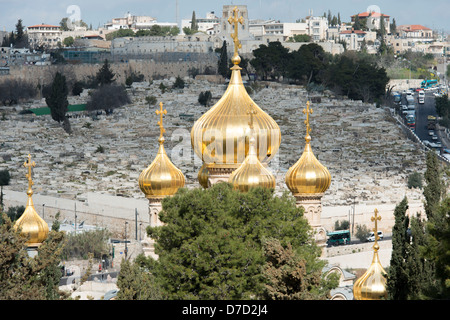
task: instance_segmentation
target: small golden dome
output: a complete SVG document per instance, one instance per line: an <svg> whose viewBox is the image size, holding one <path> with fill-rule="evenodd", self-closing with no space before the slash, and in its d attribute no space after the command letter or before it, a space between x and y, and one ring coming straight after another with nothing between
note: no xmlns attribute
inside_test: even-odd
<svg viewBox="0 0 450 320"><path fill-rule="evenodd" d="M320 163L314 155L310 143L311 138L309 134L310 130L309 123L309 114L313 112L309 107L309 101L307 107L303 112L307 114L307 120L305 121L307 129L307 134L305 138L306 143L304 151L300 158L287 172L285 178L285 182L287 186L293 194L313 194L324 193L329 187L331 183L331 176L327 168Z"/></svg>
<svg viewBox="0 0 450 320"><path fill-rule="evenodd" d="M387 298L386 279L386 273L381 264L379 260L378 251L379 247L377 243L374 247L374 254L372 262L370 266L366 271L355 283L353 287L354 300L374 300L385 299Z"/></svg>
<svg viewBox="0 0 450 320"><path fill-rule="evenodd" d="M250 140L249 152L243 163L234 171L232 173L229 178L229 183L231 183L234 188L243 192L247 192L250 188L255 187L275 188L276 180L272 173L261 164L256 153L256 142L253 133L253 119L250 121L250 129L251 133ZM250 110L250 116L253 118L253 113Z"/></svg>
<svg viewBox="0 0 450 320"><path fill-rule="evenodd" d="M139 186L141 190L147 198L154 198L163 197L175 194L179 188L183 187L185 183L185 178L182 172L171 162L164 149L164 140L163 133L165 132L162 121L163 114L167 114L167 111L162 109L162 103L160 103L160 109L155 112L160 115L160 120L158 123L160 127L159 148L158 152L154 160L146 169L142 171L139 177Z"/></svg>
<svg viewBox="0 0 450 320"><path fill-rule="evenodd" d="M386 273L381 264L378 255L379 246L378 243L378 230L377 223L382 217L378 215L378 211L379 210L375 209L373 218L371 216L371 221L375 222L374 235L375 233L375 241L373 246L374 252L373 258L372 262L370 266L362 276L354 283L353 288L354 300L372 300L387 299L387 284Z"/></svg>
<svg viewBox="0 0 450 320"><path fill-rule="evenodd" d="M236 31L232 35L234 42L234 55L232 59L233 64L231 77L227 89L219 101L208 111L201 116L194 124L191 131L191 143L195 153L209 167L229 169L235 169L244 161L249 149L248 141L245 137L245 130L247 126L246 110L252 105L255 112L255 137L257 144L257 155L260 162L266 163L274 157L279 148L281 141L281 131L276 122L254 102L248 94L241 78L241 68L237 65L240 61L237 50L241 46L237 36L238 22L243 23L243 19L237 17L237 8L234 8L234 16L229 17L229 23L234 23Z"/></svg>
<svg viewBox="0 0 450 320"><path fill-rule="evenodd" d="M28 160L23 165L29 169L27 175L29 187L27 191L28 199L26 207L24 212L19 219L15 222L14 227L17 230L21 230L20 234L28 238L26 245L29 247L35 247L39 246L42 242L46 240L49 232L49 228L47 223L38 215L34 207L32 199L32 195L33 193L32 188L33 182L31 176L31 167L35 167L35 161L31 162L31 155L28 155Z"/></svg>
<svg viewBox="0 0 450 320"><path fill-rule="evenodd" d="M209 172L207 167L205 163L204 162L198 173L198 180L201 186L206 189L207 187L208 189L208 182Z"/></svg>

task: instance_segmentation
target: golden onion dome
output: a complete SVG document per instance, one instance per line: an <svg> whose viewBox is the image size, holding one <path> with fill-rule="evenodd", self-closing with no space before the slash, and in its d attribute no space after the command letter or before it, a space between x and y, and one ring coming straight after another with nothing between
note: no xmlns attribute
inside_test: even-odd
<svg viewBox="0 0 450 320"><path fill-rule="evenodd" d="M198 173L198 180L201 186L206 189L207 187L208 189L208 182L209 172L207 167L205 163L204 162Z"/></svg>
<svg viewBox="0 0 450 320"><path fill-rule="evenodd" d="M219 101L209 110L200 117L194 124L191 131L191 143L196 154L208 167L236 169L244 160L248 153L249 143L245 136L245 131L247 127L246 112L251 105L255 110L254 121L255 137L257 145L257 155L260 162L266 163L272 159L278 150L281 142L281 130L275 121L254 102L248 94L242 80L239 64L240 58L236 50L241 46L237 38L238 22L244 23L242 19L237 19L237 8L234 9L235 15L230 17L229 22L235 24L235 32L232 36L234 40L234 55L232 59L233 64L231 77L227 89Z"/></svg>
<svg viewBox="0 0 450 320"><path fill-rule="evenodd" d="M241 165L235 170L231 174L228 181L232 184L234 188L243 192L247 192L250 188L255 187L275 188L276 180L272 173L259 161L256 151L256 142L253 133L253 119L250 121L250 129L251 133L249 141L250 145L249 153ZM252 118L253 114L251 110L250 115Z"/></svg>
<svg viewBox="0 0 450 320"><path fill-rule="evenodd" d="M146 198L156 198L163 197L175 194L179 188L183 187L185 183L185 178L183 174L171 161L167 155L164 148L164 139L163 134L165 130L163 127L163 114L167 114L167 111L162 109L162 103L160 103L160 109L155 112L160 115L160 120L158 123L160 127L159 148L158 152L154 160L146 169L142 171L139 177L139 186L142 192L145 194Z"/></svg>
<svg viewBox="0 0 450 320"><path fill-rule="evenodd" d="M307 114L306 124L307 130L307 134L305 138L306 143L304 151L300 158L287 172L285 178L285 182L287 186L293 194L315 194L324 193L329 187L331 183L331 176L327 168L320 163L314 155L310 144L311 138L309 134L310 130L309 123L309 114L313 112L309 107L309 101L307 107L303 112Z"/></svg>
<svg viewBox="0 0 450 320"><path fill-rule="evenodd" d="M371 265L361 277L354 283L353 288L354 300L372 300L387 299L387 281L386 276L387 274L383 268L380 262L378 255L379 246L377 241L378 239L377 230L377 220L381 220L381 217L377 215L379 210L375 209L375 216L370 219L375 222L375 227L374 231L375 237L375 242L373 247L374 251L373 259Z"/></svg>
<svg viewBox="0 0 450 320"><path fill-rule="evenodd" d="M28 179L28 184L29 184L27 192L28 198L27 204L24 212L19 219L15 222L14 227L16 230L20 230L20 234L27 238L28 238L26 245L29 247L37 247L45 241L47 237L49 232L49 228L47 223L39 216L34 207L32 196L33 193L32 188L33 182L31 176L31 167L35 167L35 161L31 162L31 155L28 155L28 161L24 163L24 166L28 168L28 174L26 175Z"/></svg>

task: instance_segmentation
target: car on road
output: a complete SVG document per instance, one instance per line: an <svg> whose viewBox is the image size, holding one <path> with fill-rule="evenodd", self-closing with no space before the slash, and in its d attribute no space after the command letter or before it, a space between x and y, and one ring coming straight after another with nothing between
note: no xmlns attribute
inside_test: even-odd
<svg viewBox="0 0 450 320"><path fill-rule="evenodd" d="M438 139L437 135L433 134L435 135L432 135L432 140L437 141L435 140L439 140Z"/></svg>
<svg viewBox="0 0 450 320"><path fill-rule="evenodd" d="M375 240L375 236L374 232L370 232L368 237L365 239L370 242L376 241ZM382 240L384 236L382 231L379 231L377 232L378 236L378 240Z"/></svg>

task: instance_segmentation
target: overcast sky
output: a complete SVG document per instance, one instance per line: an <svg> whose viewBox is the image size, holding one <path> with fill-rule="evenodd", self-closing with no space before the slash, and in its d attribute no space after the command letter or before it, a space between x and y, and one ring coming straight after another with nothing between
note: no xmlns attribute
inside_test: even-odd
<svg viewBox="0 0 450 320"><path fill-rule="evenodd" d="M250 19L275 19L284 22L293 22L297 19L304 18L312 9L314 15L322 15L330 10L333 16L339 13L342 21L349 21L352 14L366 11L370 6L375 6L383 13L395 18L397 25L404 24L420 24L430 28L450 32L450 0L425 1L421 0L372 0L368 1L360 0L205 0L178 0L178 19L190 19L194 10L198 18L205 17L207 12L214 11L220 18L223 5L232 4L241 5L247 5ZM115 17L122 17L128 12L134 15L146 15L154 17L160 22L176 22L176 0L77 0L0 0L0 30L13 31L18 19L22 19L25 26L29 26L42 23L58 25L61 19L79 14L82 20L96 28Z"/></svg>

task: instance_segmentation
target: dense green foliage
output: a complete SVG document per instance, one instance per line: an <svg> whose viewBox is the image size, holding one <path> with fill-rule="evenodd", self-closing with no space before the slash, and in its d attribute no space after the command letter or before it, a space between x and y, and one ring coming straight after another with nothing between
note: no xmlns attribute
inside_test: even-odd
<svg viewBox="0 0 450 320"><path fill-rule="evenodd" d="M113 40L114 38L127 37L133 37L156 36L175 36L180 33L180 29L176 26L172 27L168 26L153 25L150 29L142 29L135 32L131 29L120 29L116 31L110 33L106 35L106 40Z"/></svg>
<svg viewBox="0 0 450 320"><path fill-rule="evenodd" d="M427 155L427 169L425 173L426 186L424 188L426 221L418 214L409 218L406 214L408 207L406 198L394 209L395 221L392 239L392 253L387 282L389 299L397 300L436 299L450 299L450 273L448 268L450 260L449 240L450 230L449 226L450 200L446 195L441 173L441 168L436 156L431 150Z"/></svg>
<svg viewBox="0 0 450 320"><path fill-rule="evenodd" d="M443 118L439 120L439 123L447 128L450 128L450 101L447 94L435 98L435 105L436 111L439 117Z"/></svg>
<svg viewBox="0 0 450 320"><path fill-rule="evenodd" d="M120 289L117 295L117 300L161 300L163 297L160 292L160 288L158 288L153 275L148 270L146 263L146 258L141 255L137 257L134 262L127 260L122 260L120 272L118 276L117 285Z"/></svg>
<svg viewBox="0 0 450 320"><path fill-rule="evenodd" d="M62 249L65 244L65 240L64 233L56 230L51 230L47 238L38 250L38 255L34 258L29 258L25 243L27 239L21 236L19 232L14 229L13 224L7 215L2 213L0 228L0 300L51 300L67 298L67 295L58 290L59 281L61 277L61 270L59 266L61 259Z"/></svg>
<svg viewBox="0 0 450 320"><path fill-rule="evenodd" d="M286 194L280 197L274 195L273 190L255 188L246 193L235 192L229 184L219 183L208 189L180 189L176 195L163 199L163 209L160 213L160 219L165 225L160 227L148 228L149 235L156 240L155 252L159 257L150 270L169 299L256 299L264 296L268 280L261 270L267 259L264 253L264 242L269 239L277 239L284 248L291 245L298 259L302 260L309 275L320 273L324 265L323 261L318 259L321 250L313 243L310 226L303 216L303 210L296 207L294 199ZM308 283L305 287L311 296L317 292L321 297L324 284L313 275L314 281L310 282L307 277L302 280Z"/></svg>
<svg viewBox="0 0 450 320"><path fill-rule="evenodd" d="M423 186L422 180L422 176L419 172L415 171L408 176L408 183L407 181L408 188L420 188L420 190Z"/></svg>
<svg viewBox="0 0 450 320"><path fill-rule="evenodd" d="M291 52L279 42L271 42L267 45L261 45L253 51L254 58L250 62L260 78L264 80L277 80L282 76L292 82L303 84L307 86L313 83L323 85L336 93L354 100L362 100L366 102L375 102L384 97L389 79L384 68L377 65L373 58L366 54L349 52L333 56L325 52L322 47L314 43L306 44L302 46L297 50Z"/></svg>
<svg viewBox="0 0 450 320"><path fill-rule="evenodd" d="M67 244L62 252L62 256L66 259L80 259L88 259L88 254L92 254L94 258L101 259L103 255L109 253L109 248L107 243L110 233L104 229L99 230L85 231L76 233L71 233L67 235Z"/></svg>

